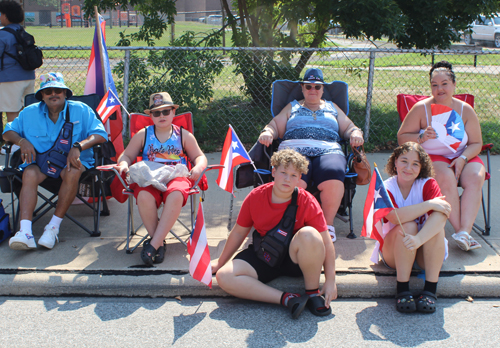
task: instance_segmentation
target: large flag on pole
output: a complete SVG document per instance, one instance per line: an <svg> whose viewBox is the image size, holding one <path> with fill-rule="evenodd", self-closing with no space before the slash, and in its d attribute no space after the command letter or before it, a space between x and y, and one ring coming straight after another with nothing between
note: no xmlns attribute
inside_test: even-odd
<svg viewBox="0 0 500 348"><path fill-rule="evenodd" d="M224 165L223 169L219 171L219 175L216 182L221 188L233 194L233 168L243 163L253 163L250 157L231 125L229 127L223 147L220 165Z"/></svg>
<svg viewBox="0 0 500 348"><path fill-rule="evenodd" d="M84 93L85 95L95 93L102 97L106 94L109 88L116 97L117 95L116 87L113 80L105 38L105 22L103 17L97 13L98 21L95 31L93 40ZM124 150L122 134L123 125L121 113L121 109L117 107L115 112L116 118L108 118L106 122L103 121L109 137L115 148L117 155L121 154Z"/></svg>
<svg viewBox="0 0 500 348"><path fill-rule="evenodd" d="M384 241L383 228L382 220L388 213L394 209L393 205L377 167L375 166L374 171L370 183L363 213L363 218L364 222L361 235L364 237L369 237L378 241L380 250L382 249Z"/></svg>
<svg viewBox="0 0 500 348"><path fill-rule="evenodd" d="M190 256L189 271L192 277L212 288L212 270L210 262L210 256L204 220L203 207L200 199L199 207L195 224L195 227L190 237L187 245L187 249Z"/></svg>

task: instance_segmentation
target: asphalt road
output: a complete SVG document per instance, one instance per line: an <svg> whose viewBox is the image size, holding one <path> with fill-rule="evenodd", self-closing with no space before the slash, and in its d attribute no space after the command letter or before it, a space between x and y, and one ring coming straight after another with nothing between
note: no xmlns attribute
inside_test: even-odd
<svg viewBox="0 0 500 348"><path fill-rule="evenodd" d="M125 298L26 298L0 297L0 347L162 347L167 346L190 347L284 347L289 346L314 347L454 347L500 347L500 331L498 327L500 316L500 299L481 299L470 302L460 299L438 299L439 308L436 313L429 315L415 313L404 315L394 311L394 299L356 300L339 300L334 303L334 315L325 318L315 317L306 310L298 320L290 319L285 309L279 306L261 304L229 298L185 298L180 301L175 299Z"/></svg>

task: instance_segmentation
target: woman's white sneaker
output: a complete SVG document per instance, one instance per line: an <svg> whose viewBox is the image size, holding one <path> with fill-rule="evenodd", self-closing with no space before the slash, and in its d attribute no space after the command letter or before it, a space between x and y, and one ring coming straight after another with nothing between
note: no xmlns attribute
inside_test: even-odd
<svg viewBox="0 0 500 348"><path fill-rule="evenodd" d="M49 249L51 249L54 247L55 243L58 239L59 228L49 224L49 225L45 226L43 235L41 237L38 242L38 244L43 246Z"/></svg>
<svg viewBox="0 0 500 348"><path fill-rule="evenodd" d="M9 247L14 250L29 250L36 249L37 247L33 234L30 232L25 232L21 230L20 229L9 241Z"/></svg>

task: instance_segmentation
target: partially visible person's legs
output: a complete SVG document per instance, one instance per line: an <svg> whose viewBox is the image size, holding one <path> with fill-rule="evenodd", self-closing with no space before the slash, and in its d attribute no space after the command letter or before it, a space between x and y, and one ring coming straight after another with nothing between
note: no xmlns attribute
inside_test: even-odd
<svg viewBox="0 0 500 348"><path fill-rule="evenodd" d="M24 99L27 94L34 93L34 80L26 80L24 81L4 82L0 83L0 103L4 112L6 112L8 122L12 121L16 118L23 107L24 103Z"/></svg>
<svg viewBox="0 0 500 348"><path fill-rule="evenodd" d="M304 276L305 289L315 289L319 288L319 281L325 257L325 247L320 233L313 228L308 226L307 226L300 229L294 236L289 246L290 259L296 264L298 264Z"/></svg>
<svg viewBox="0 0 500 348"><path fill-rule="evenodd" d="M416 261L419 266L425 270L425 284L423 290L417 298L416 305L418 311L426 313L432 313L436 311L437 291L437 285L441 268L444 261L446 251L444 227L447 219L443 214L437 213L433 213L427 220L421 231L425 228L430 228L438 232L418 249Z"/></svg>
<svg viewBox="0 0 500 348"><path fill-rule="evenodd" d="M67 211L74 200L78 191L79 181L82 174L86 169L83 164L79 170L71 166L69 172L66 168L62 170L60 175L62 180L62 183L58 193L58 202L53 216L50 222L45 226L43 234L37 243L49 249L52 249L58 239L59 227Z"/></svg>
<svg viewBox="0 0 500 348"><path fill-rule="evenodd" d="M180 214L182 207L186 204L189 191L193 183L188 178L175 178L168 183L166 192L161 193L161 197L164 202L164 206L159 221L157 215L157 208L160 204L156 198L156 209L153 209L154 200L151 199L151 195L148 191L148 203L140 209L141 216L151 238L148 244L145 243L141 256L144 263L151 265L155 262L159 263L163 261L163 258L156 260L155 256L164 255L165 250L164 241L166 236L172 228ZM148 220L147 227L145 220ZM143 194L143 190L139 195ZM163 248L160 253L160 248ZM138 199L138 205L140 204Z"/></svg>
<svg viewBox="0 0 500 348"><path fill-rule="evenodd" d="M335 230L333 226L334 219L341 203L344 192L344 183L346 164L346 160L343 155L333 154L330 154L321 156L308 158L310 162L308 175L302 176L303 181L309 183L310 188L317 188L320 192L321 205L328 227L332 240L336 240Z"/></svg>
<svg viewBox="0 0 500 348"><path fill-rule="evenodd" d="M464 190L463 191L461 199L460 214L460 227L459 231L465 231L470 234L479 209L481 204L482 189L485 179L485 168L481 163L473 162L468 162L463 169L459 183Z"/></svg>
<svg viewBox="0 0 500 348"><path fill-rule="evenodd" d="M418 231L416 222L411 221L403 224L403 229L399 225L390 230L384 239L384 243L381 251L385 262L390 267L396 269L397 274L396 305L396 309L401 312L406 313L414 312L416 309L416 303L409 288L409 281L413 264L416 256L415 251L411 251L406 248L403 243L404 236L402 230L408 235L416 235Z"/></svg>
<svg viewBox="0 0 500 348"><path fill-rule="evenodd" d="M435 173L435 178L440 188L443 195L446 196L446 200L451 206L451 211L450 215L448 219L456 232L460 231L460 222L461 218L460 207L460 199L458 191L458 183L455 176L454 169L448 167L449 164L447 162L437 161L433 161L433 166Z"/></svg>
<svg viewBox="0 0 500 348"><path fill-rule="evenodd" d="M248 262L241 259L235 259L230 261L219 270L216 275L217 282L222 289L228 293L236 297L246 299L269 303L280 304L281 298L283 292L269 286L258 280L258 276L257 272Z"/></svg>
<svg viewBox="0 0 500 348"><path fill-rule="evenodd" d="M397 282L409 282L411 271L416 255L414 251L411 251L404 246L403 241L404 236L401 231L402 231L401 226L398 225L389 231L384 239L384 243L381 251L386 264L397 271ZM412 221L411 222L403 223L404 232L409 235L416 235L418 231L416 223Z"/></svg>
<svg viewBox="0 0 500 348"><path fill-rule="evenodd" d="M10 239L9 244L10 248L16 250L27 250L36 248L36 244L32 232L32 222L33 214L37 201L37 191L38 185L46 179L45 175L41 173L40 168L36 165L30 165L24 169L22 180L23 182L19 196L20 216L20 230Z"/></svg>

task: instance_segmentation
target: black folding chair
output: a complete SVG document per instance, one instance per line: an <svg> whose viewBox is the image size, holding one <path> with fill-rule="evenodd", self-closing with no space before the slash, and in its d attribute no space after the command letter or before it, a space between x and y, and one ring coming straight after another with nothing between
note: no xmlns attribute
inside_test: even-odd
<svg viewBox="0 0 500 348"><path fill-rule="evenodd" d="M109 216L110 212L107 203L106 196L111 196L109 186L114 176L114 173L104 173L96 169L97 166L109 164L111 157L116 156L112 143L108 142L106 143L93 146L95 163L94 167L87 170L83 173L80 179L80 188L76 196L83 204L91 209L93 214L93 225L91 230L68 213L65 216L79 226L91 236L96 237L101 235L99 228L100 216ZM17 168L21 164L20 151L11 154L12 143L7 142L4 146L6 153L5 166L0 167L0 187L3 193L11 193L13 226L13 231L18 230L20 205L19 199L15 205L15 199L14 195L19 196L22 184L22 172ZM38 185L48 191L50 195L46 195L38 190L37 195L45 202L35 210L33 214L33 223L35 222L51 209L56 207L59 189L62 182L60 178L48 178ZM95 112L99 104L101 98L96 94L81 96L73 96L68 99L82 102L90 106ZM25 97L25 106L38 102L35 98L33 93Z"/></svg>

